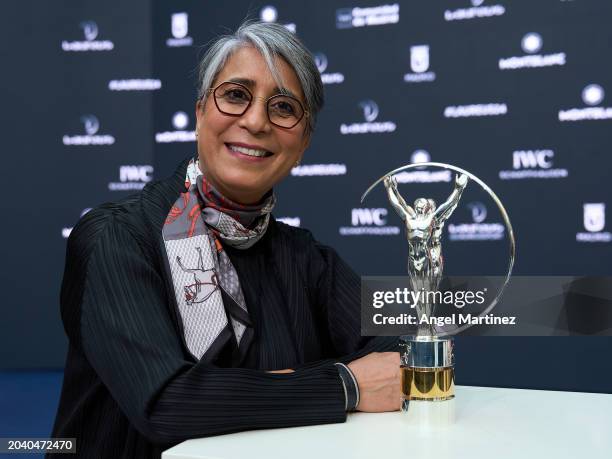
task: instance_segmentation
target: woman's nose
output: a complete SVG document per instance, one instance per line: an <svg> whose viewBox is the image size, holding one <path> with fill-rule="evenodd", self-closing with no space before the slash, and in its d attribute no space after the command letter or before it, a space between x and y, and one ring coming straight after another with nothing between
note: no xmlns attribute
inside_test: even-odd
<svg viewBox="0 0 612 459"><path fill-rule="evenodd" d="M239 125L247 129L253 134L267 132L270 130L270 124L267 112L267 104L265 100L261 100L257 98L254 98L246 112L239 118Z"/></svg>

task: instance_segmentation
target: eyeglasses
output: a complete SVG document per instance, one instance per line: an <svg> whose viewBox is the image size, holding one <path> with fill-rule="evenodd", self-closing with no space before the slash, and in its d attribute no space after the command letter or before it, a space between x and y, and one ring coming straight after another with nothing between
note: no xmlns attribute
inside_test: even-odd
<svg viewBox="0 0 612 459"><path fill-rule="evenodd" d="M222 82L217 87L206 90L209 93L213 93L215 104L219 111L225 115L234 116L241 116L248 110L251 105L253 100L261 97L254 97L247 87L239 83L229 82ZM294 97L282 94L277 94L265 100L268 119L272 124L282 128L289 129L294 127L301 121L304 116L308 116L308 112L305 111L300 101Z"/></svg>

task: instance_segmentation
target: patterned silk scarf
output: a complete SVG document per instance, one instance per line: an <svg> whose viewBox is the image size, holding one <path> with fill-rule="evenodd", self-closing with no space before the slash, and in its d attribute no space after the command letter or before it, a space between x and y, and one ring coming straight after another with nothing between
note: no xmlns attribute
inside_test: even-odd
<svg viewBox="0 0 612 459"><path fill-rule="evenodd" d="M183 324L185 342L192 355L198 359L213 361L230 339L235 339L240 358L243 358L253 338L253 329L236 270L224 250L221 241L237 249L248 249L265 234L275 199L272 193L267 194L260 204L249 206L241 205L228 200L206 181L199 167L199 161L192 159L188 166L185 181L185 190L179 197L168 214L162 232L172 276L176 299Z"/></svg>

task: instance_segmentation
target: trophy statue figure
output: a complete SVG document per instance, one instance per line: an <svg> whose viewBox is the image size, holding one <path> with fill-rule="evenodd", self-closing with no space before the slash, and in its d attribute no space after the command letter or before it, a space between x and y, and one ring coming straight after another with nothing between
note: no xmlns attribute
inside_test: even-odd
<svg viewBox="0 0 612 459"><path fill-rule="evenodd" d="M446 221L456 208L468 181L467 175L458 173L455 177L455 186L453 191L444 203L437 208L434 199L419 198L414 201L414 208L408 205L397 189L396 179L392 176L385 177L384 183L391 205L402 219L406 227L406 235L409 247L408 262L408 272L412 290L416 292L420 291L424 293L437 291L443 272L443 260L441 244L442 229ZM435 305L426 297L416 304L418 317L429 317L433 314ZM425 323L418 326L417 333L418 338L434 337L435 333L432 324Z"/></svg>
<svg viewBox="0 0 612 459"><path fill-rule="evenodd" d="M379 183L383 182L391 205L404 222L408 247L408 282L414 294L412 307L416 308L416 322L417 328L400 337L401 379L401 408L404 420L426 430L452 424L455 418L454 355L454 341L447 330L433 326L439 318L434 316L436 301L442 296L438 290L442 280L444 261L441 242L444 225L456 209L469 180L474 181L491 197L502 215L508 235L510 254L507 273L503 284L497 294L480 315L486 314L496 305L509 281L514 263L515 241L512 226L504 206L489 186L472 173L453 165L442 163L428 162L405 165L385 174L372 184L361 197L362 204L366 197ZM407 170L425 167L435 167L455 172L453 191L441 205L437 206L433 199L417 198L412 206L408 205L399 192L395 175ZM472 325L467 324L450 331L454 334Z"/></svg>

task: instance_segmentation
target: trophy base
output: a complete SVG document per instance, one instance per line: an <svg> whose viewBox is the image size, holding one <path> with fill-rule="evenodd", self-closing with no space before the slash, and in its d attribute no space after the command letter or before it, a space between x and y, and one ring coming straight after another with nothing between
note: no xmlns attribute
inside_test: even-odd
<svg viewBox="0 0 612 459"><path fill-rule="evenodd" d="M454 398L454 370L453 366L433 368L419 368L407 366L400 367L401 377L401 390L403 399L411 401L445 401Z"/></svg>
<svg viewBox="0 0 612 459"><path fill-rule="evenodd" d="M451 338L436 338L407 337L403 341L404 351L401 357L401 397L403 417L407 423L412 423L424 429L442 427L452 424L455 419L455 400L453 342Z"/></svg>
<svg viewBox="0 0 612 459"><path fill-rule="evenodd" d="M402 400L402 416L403 422L417 427L422 430L436 430L436 429L450 426L454 424L456 416L455 401L454 397L447 400L441 401L407 400Z"/></svg>

